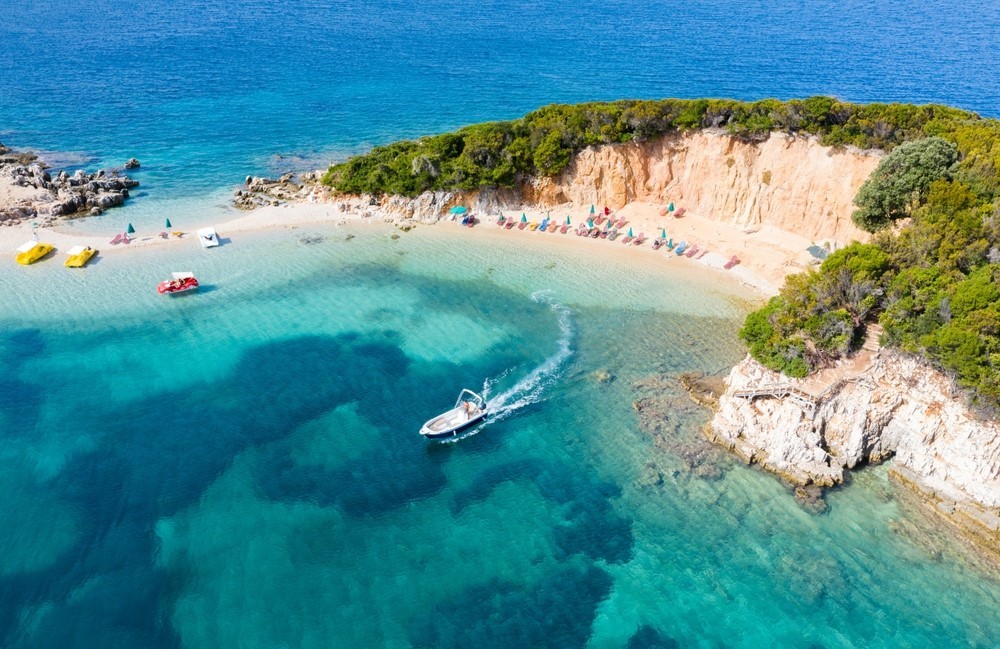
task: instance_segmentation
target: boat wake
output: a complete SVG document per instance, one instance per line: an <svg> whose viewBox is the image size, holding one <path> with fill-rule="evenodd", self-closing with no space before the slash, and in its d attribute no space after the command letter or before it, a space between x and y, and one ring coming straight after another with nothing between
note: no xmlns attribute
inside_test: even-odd
<svg viewBox="0 0 1000 649"><path fill-rule="evenodd" d="M450 439L446 442L456 442L476 434L489 424L502 421L520 409L541 401L547 389L558 379L565 364L572 354L572 340L575 333L572 321L572 312L569 308L554 301L548 293L543 291L534 293L531 297L534 301L548 303L556 314L560 332L556 351L528 374L514 385L495 396L490 396L494 388L511 373L511 369L506 370L500 375L494 378L487 379L484 383L482 394L487 401L489 414L481 424L460 435Z"/></svg>

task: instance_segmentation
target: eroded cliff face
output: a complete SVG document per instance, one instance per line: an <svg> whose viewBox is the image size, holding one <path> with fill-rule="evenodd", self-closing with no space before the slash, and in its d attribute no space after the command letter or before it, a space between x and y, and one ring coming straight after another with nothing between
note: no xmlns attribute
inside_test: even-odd
<svg viewBox="0 0 1000 649"><path fill-rule="evenodd" d="M900 481L934 503L938 511L972 532L1000 557L1000 424L975 419L954 393L948 378L915 359L882 349L856 372L847 372L824 386L813 379L796 381L768 370L748 356L730 374L716 414L706 432L712 440L731 449L750 463L756 463L794 483L830 486L843 482L847 471L860 464L879 462L893 456L892 472ZM809 407L786 397L763 395L750 399L738 395L767 386L787 386L817 397L814 416Z"/></svg>
<svg viewBox="0 0 1000 649"><path fill-rule="evenodd" d="M815 240L866 241L869 235L852 225L853 197L880 160L880 153L823 147L813 138L774 133L763 143L747 143L722 132L704 130L667 136L652 142L593 147L580 152L568 170L557 178L540 178L524 189L524 201L545 206L571 202L578 205L594 203L618 209L633 201L672 202L700 216L746 229L767 224Z"/></svg>

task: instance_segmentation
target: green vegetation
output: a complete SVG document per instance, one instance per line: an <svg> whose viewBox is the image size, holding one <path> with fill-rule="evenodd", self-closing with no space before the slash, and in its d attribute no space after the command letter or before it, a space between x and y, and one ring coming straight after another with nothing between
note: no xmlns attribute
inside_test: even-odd
<svg viewBox="0 0 1000 649"><path fill-rule="evenodd" d="M859 209L854 212L853 219L856 225L870 233L887 228L896 220L910 216L912 208L916 207L925 196L931 183L942 178L950 178L958 158L957 145L939 137L930 137L915 141L903 143L882 159L877 167L859 190L854 202Z"/></svg>
<svg viewBox="0 0 1000 649"><path fill-rule="evenodd" d="M855 221L871 230L881 229L871 244L854 244L829 256L816 271L790 277L778 296L748 317L741 333L754 357L767 366L798 378L850 352L861 342L867 324L878 321L884 328L882 344L919 355L954 378L980 412L995 417L1000 410L1000 120L962 119L940 120L927 130L935 135L904 144L888 154L857 195ZM902 217L910 217L909 223L895 231L883 229Z"/></svg>
<svg viewBox="0 0 1000 649"><path fill-rule="evenodd" d="M917 106L897 104L853 105L825 97L814 97L803 100L742 102L731 100L627 100L614 102L546 106L517 120L473 125L449 133L377 147L368 153L331 166L322 181L345 193L395 194L413 196L428 190L471 190L483 187L514 187L518 181L534 176L555 176L567 169L576 153L589 146L651 140L669 133L701 128L724 128L737 137L750 141L765 140L773 130L818 135L826 145L889 149L904 142L929 135L945 136L952 122L978 119L974 114L938 105Z"/></svg>
<svg viewBox="0 0 1000 649"><path fill-rule="evenodd" d="M852 105L825 96L792 101L664 100L546 106L517 120L468 126L454 132L384 146L331 167L323 181L345 193L388 193L412 196L428 190L472 190L483 187L512 187L532 176L556 176L567 168L578 151L592 145L648 141L669 133L701 128L721 128L746 141L765 140L772 131L816 135L824 145L882 149L889 152L856 196L856 223L877 235L871 244L854 244L829 256L817 270L791 277L778 295L748 318L740 333L757 360L790 376L803 376L851 352L862 341L867 325L877 321L884 327L882 343L921 356L955 378L982 410L996 413L1000 406L1000 122L946 106L890 104ZM893 229L904 218L910 219L903 228Z"/></svg>

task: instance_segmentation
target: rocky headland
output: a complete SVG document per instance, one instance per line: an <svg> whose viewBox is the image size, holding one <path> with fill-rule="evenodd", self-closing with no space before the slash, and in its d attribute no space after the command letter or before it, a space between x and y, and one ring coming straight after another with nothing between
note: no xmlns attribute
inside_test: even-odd
<svg viewBox="0 0 1000 649"><path fill-rule="evenodd" d="M71 175L62 170L52 176L45 162L32 153L14 151L0 144L0 225L14 225L23 221L38 219L42 225L48 224L58 217L71 218L78 216L97 215L108 209L122 205L129 196L129 190L139 186L138 181L117 172L100 170L91 174L79 169ZM133 158L128 164L134 169L139 164Z"/></svg>
<svg viewBox="0 0 1000 649"><path fill-rule="evenodd" d="M812 511L823 512L822 489L848 482L851 469L892 459L890 473L898 484L913 492L1000 561L1000 425L977 419L947 377L915 358L879 348L875 326L864 349L847 360L806 380L790 380L763 367L749 357L732 369L721 396L702 389L698 403L716 410L705 436L749 462L777 474L794 486L796 498ZM248 178L235 203L245 209L296 201L328 203L342 214L385 219L401 225L447 219L449 208L460 203L483 217L528 206L542 209L597 204L619 209L641 201L662 204L669 199L701 217L751 234L760 228L773 228L813 240L842 243L869 238L851 222L854 196L880 160L880 152L824 147L814 138L775 133L762 142L748 142L717 130L670 134L654 141L592 147L581 151L563 173L553 178L535 178L511 190L481 190L473 192L426 192L416 197L341 195L320 183L320 172L296 178L288 174L276 180ZM635 403L640 422L662 446L671 442L658 423L659 398L650 392ZM714 471L705 449L688 442L681 451L694 471Z"/></svg>
<svg viewBox="0 0 1000 649"><path fill-rule="evenodd" d="M856 356L806 379L791 379L765 368L748 356L730 372L715 415L705 432L709 439L732 450L745 461L778 474L793 485L829 487L849 481L850 470L893 458L889 474L901 485L917 493L932 509L959 528L1000 561L1000 426L996 421L977 419L948 378L916 358L870 345Z"/></svg>

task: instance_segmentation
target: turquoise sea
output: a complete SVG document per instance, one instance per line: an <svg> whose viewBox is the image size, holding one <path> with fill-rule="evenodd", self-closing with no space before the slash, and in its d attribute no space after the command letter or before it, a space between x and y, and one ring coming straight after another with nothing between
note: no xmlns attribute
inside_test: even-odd
<svg viewBox="0 0 1000 649"><path fill-rule="evenodd" d="M886 467L867 468L829 496L825 514L808 514L779 481L704 443L698 431L707 419L676 384L680 372L723 373L744 354L735 332L758 298L727 278L676 259L639 264L525 233L517 238L444 226L401 233L375 225L287 227L233 235L212 252L179 244L103 256L81 274L51 261L28 267L0 265L0 647L560 647L994 647L1000 645L1000 583L954 537L929 523L888 481ZM680 3L375 2L88 2L6 0L0 17L0 142L46 150L64 165L115 166L132 156L142 159L141 189L127 207L73 226L85 232L116 232L128 220L146 232L167 216L186 229L233 215L225 202L245 174L307 169L374 144L486 119L510 118L552 101L674 96L798 97L825 92L853 101L938 101L996 116L1000 98L1000 8L992 3ZM428 443L416 433L423 421L452 403L463 386L486 390L496 413L489 423L454 443ZM167 270L196 270L203 290L167 301L150 290Z"/></svg>

